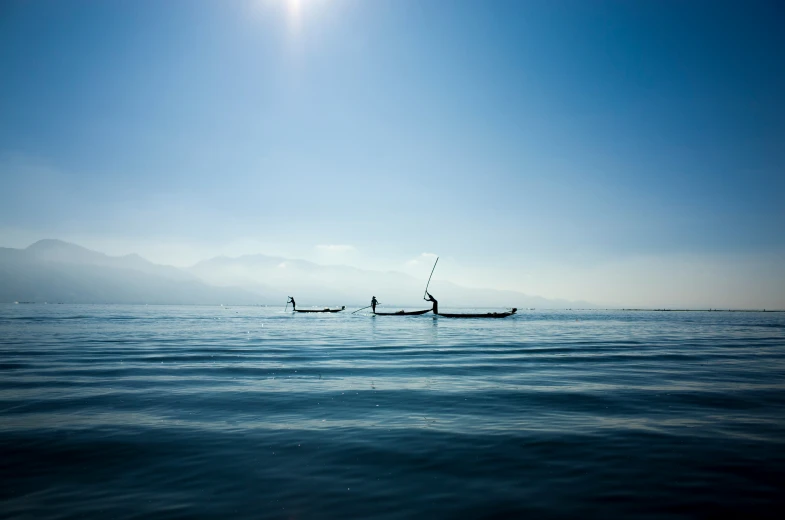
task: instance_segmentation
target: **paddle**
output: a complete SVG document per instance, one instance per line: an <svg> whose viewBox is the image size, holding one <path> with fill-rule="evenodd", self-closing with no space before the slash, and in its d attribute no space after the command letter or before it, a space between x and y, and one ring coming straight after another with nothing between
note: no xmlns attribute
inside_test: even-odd
<svg viewBox="0 0 785 520"><path fill-rule="evenodd" d="M437 263L438 263L439 257L437 257L428 280L423 297L425 298L429 284Z"/></svg>
<svg viewBox="0 0 785 520"><path fill-rule="evenodd" d="M367 308L371 307L370 305L365 307L364 307L360 309L358 309L352 312L351 314L353 314L361 310L367 309Z"/></svg>

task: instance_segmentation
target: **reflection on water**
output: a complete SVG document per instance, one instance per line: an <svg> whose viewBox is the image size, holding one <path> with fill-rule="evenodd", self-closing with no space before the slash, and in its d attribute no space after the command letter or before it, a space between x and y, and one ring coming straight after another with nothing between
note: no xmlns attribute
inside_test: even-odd
<svg viewBox="0 0 785 520"><path fill-rule="evenodd" d="M718 512L763 515L782 507L785 425L785 315L776 313L524 312L502 320L439 319L432 316L375 317L364 314L296 315L259 307L29 306L0 306L0 442L4 448L0 474L0 510L12 517L127 517L136 515L274 518L283 517L542 516L709 516Z"/></svg>

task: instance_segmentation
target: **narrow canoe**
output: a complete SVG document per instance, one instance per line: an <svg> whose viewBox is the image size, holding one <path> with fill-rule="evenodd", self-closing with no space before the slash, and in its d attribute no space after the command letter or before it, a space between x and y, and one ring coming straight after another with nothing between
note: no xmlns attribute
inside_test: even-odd
<svg viewBox="0 0 785 520"><path fill-rule="evenodd" d="M421 315L431 311L433 309L424 309L426 310L410 311L403 311L403 310L395 312L374 312L373 315L390 316L400 316Z"/></svg>
<svg viewBox="0 0 785 520"><path fill-rule="evenodd" d="M498 313L499 312L489 313L481 313L477 314L469 313L438 313L437 315L442 317L457 318L504 318L512 315L517 312L517 308L513 308L511 311Z"/></svg>
<svg viewBox="0 0 785 520"><path fill-rule="evenodd" d="M335 313L343 311L345 308L345 306L339 309L331 309L327 308L323 309L304 309L306 310L295 309L294 312L303 313Z"/></svg>

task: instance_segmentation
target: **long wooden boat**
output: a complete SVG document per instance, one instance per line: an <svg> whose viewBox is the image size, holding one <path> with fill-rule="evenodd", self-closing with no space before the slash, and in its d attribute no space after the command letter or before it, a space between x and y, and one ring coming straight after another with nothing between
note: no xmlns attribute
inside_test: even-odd
<svg viewBox="0 0 785 520"><path fill-rule="evenodd" d="M517 312L517 308L514 308L510 311L506 312L480 313L437 313L437 315L441 317L458 318L503 318L511 316Z"/></svg>
<svg viewBox="0 0 785 520"><path fill-rule="evenodd" d="M332 309L328 308L322 309L293 309L294 312L303 313L335 313L343 311L346 308L343 306L339 309Z"/></svg>
<svg viewBox="0 0 785 520"><path fill-rule="evenodd" d="M410 311L403 311L403 310L395 312L373 312L374 315L387 316L403 316L422 315L426 313L431 311L433 309L424 309L426 310Z"/></svg>

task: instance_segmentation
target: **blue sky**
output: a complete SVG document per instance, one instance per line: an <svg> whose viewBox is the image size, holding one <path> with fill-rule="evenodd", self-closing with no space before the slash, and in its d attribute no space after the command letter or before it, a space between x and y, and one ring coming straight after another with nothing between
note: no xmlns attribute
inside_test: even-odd
<svg viewBox="0 0 785 520"><path fill-rule="evenodd" d="M270 253L377 268L410 270L425 251L445 256L444 275L467 285L504 287L547 296L641 305L785 306L785 31L785 9L780 2L556 2L256 0L229 2L5 2L0 9L0 245L19 247L43 237L70 239L112 253L137 252L153 260L183 265L217 254Z"/></svg>

